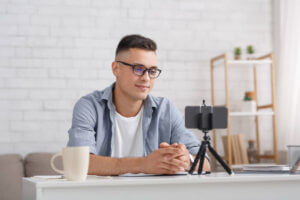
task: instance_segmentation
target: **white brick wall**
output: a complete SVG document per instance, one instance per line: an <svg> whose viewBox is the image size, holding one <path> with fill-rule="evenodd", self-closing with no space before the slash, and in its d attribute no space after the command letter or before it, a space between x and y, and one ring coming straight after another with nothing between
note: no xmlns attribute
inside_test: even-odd
<svg viewBox="0 0 300 200"><path fill-rule="evenodd" d="M105 1L91 0L0 0L0 153L19 153L24 154L34 151L59 151L66 143L68 138L67 131L71 124L72 107L78 98L96 89L101 90L110 84L114 79L110 69L110 65L113 59L116 46L121 37L127 34L138 33L152 38L158 43L158 55L160 64L163 68L163 73L157 81L153 94L166 96L174 102L183 113L184 105L200 104L204 97L210 103L209 58L228 51L232 57L232 49L237 46L245 47L249 44L253 44L259 54L272 51L272 0L229 0L225 1L215 0L109 0ZM242 99L245 91L253 89L251 85L252 77L247 70L231 70L232 74L230 88L232 96L232 100L236 102ZM217 94L222 96L224 75L219 72L216 85ZM243 132L239 121L233 122L236 127L236 132ZM268 78L261 77L267 84ZM243 120L244 124L248 125L248 120ZM224 97L220 97L218 101L223 101ZM270 91L267 87L264 91Z"/></svg>

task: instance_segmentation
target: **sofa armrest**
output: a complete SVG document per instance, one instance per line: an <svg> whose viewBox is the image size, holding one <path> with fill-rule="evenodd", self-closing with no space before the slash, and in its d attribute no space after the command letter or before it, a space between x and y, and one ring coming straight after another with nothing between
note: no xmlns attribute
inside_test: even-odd
<svg viewBox="0 0 300 200"><path fill-rule="evenodd" d="M58 175L58 173L57 173L51 168L50 163L51 157L55 154L53 153L29 153L24 160L25 175L26 177L30 177L38 175ZM55 166L60 169L63 169L62 164L62 160L61 158L57 158L56 160L55 158Z"/></svg>
<svg viewBox="0 0 300 200"><path fill-rule="evenodd" d="M24 175L23 160L21 156L22 155L14 154L6 154L4 155L0 155L0 199L11 200L19 200L21 199L22 189L22 178Z"/></svg>

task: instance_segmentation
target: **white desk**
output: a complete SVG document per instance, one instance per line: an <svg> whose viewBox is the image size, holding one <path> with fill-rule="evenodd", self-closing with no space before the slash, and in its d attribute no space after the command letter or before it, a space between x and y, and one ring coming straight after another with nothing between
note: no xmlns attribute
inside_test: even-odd
<svg viewBox="0 0 300 200"><path fill-rule="evenodd" d="M113 177L104 179L100 177L91 176L84 182L67 181L63 179L51 180L45 180L38 178L23 178L23 200L84 200L115 199L144 200L153 199L158 200L162 199L165 200L169 199L173 200L178 199L182 200L193 199L227 199L234 200L247 199L251 200L264 199L270 199L274 200L279 199L299 199L300 175L290 175L286 174L270 175L237 175L229 176L224 173L213 173L213 174L202 176L166 176L144 177Z"/></svg>

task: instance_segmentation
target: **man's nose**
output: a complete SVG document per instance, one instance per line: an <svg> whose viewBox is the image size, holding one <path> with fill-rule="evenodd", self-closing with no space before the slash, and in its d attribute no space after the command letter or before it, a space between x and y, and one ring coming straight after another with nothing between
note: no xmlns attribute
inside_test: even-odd
<svg viewBox="0 0 300 200"><path fill-rule="evenodd" d="M142 80L149 81L150 80L149 73L150 72L146 71L145 72L141 77Z"/></svg>

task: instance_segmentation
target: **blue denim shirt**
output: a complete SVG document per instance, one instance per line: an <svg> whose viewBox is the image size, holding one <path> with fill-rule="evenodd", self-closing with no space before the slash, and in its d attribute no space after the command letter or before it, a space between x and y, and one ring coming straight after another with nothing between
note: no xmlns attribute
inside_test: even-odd
<svg viewBox="0 0 300 200"><path fill-rule="evenodd" d="M116 109L113 101L113 95L114 83L110 86L102 91L96 91L79 99L75 105L73 113L72 126L68 131L69 137L68 146L90 146L90 152L97 155L110 156L113 148L114 142L112 137L115 131L115 117ZM159 147L160 142L185 144L190 153L195 155L198 152L200 144L194 134L185 128L184 120L181 114L171 102L165 98L159 97L154 97L149 94L143 103L144 105L144 110L142 122L144 154L144 157Z"/></svg>

